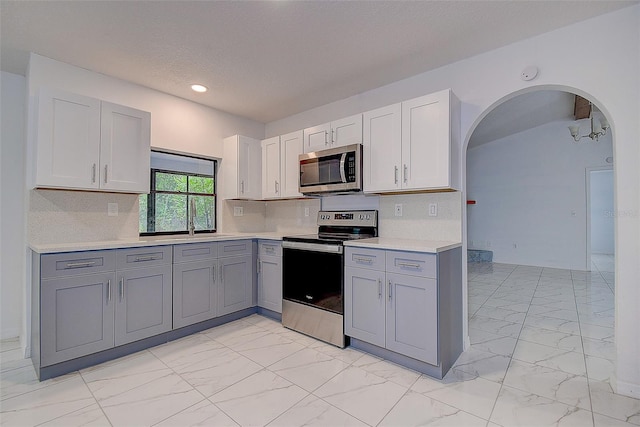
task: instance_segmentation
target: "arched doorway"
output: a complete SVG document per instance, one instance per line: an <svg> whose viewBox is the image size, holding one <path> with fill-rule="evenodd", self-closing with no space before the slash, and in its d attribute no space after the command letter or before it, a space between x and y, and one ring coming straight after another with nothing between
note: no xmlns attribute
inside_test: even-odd
<svg viewBox="0 0 640 427"><path fill-rule="evenodd" d="M546 86L530 88L507 95L485 110L472 126L464 145L464 197L476 204L463 205L463 239L465 248L479 251L480 261L466 264L469 334L471 349L514 359L505 372L504 383L517 387L514 383L539 369L551 370L549 375L579 375L581 382L579 388L589 397L587 384L591 381L607 381L613 374L615 362L613 272L592 271L587 230L589 206L586 192L590 170L612 168L607 161L613 158L612 130L597 143L574 143L567 126L576 121L572 118L535 120L552 113L552 107L539 102L544 97L558 101L577 94L589 100L594 106L596 120L609 115L589 94L570 88ZM580 122L582 134L588 133L589 123ZM530 124L520 129L516 122L522 118ZM501 120L495 115L506 111L512 115ZM486 125L489 120L494 121L494 128Z"/></svg>

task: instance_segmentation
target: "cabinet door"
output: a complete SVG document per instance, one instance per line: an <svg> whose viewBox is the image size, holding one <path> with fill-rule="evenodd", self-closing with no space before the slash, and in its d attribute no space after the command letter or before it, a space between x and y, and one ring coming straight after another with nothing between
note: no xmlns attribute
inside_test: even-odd
<svg viewBox="0 0 640 427"><path fill-rule="evenodd" d="M331 122L331 142L333 147L362 143L363 139L363 118L362 114L359 114Z"/></svg>
<svg viewBox="0 0 640 427"><path fill-rule="evenodd" d="M276 198L280 196L280 144L280 137L274 137L262 141L262 198Z"/></svg>
<svg viewBox="0 0 640 427"><path fill-rule="evenodd" d="M229 314L252 306L252 275L254 271L253 264L253 257L248 255L234 257L224 258L220 259L218 263L220 275L218 286L218 316Z"/></svg>
<svg viewBox="0 0 640 427"><path fill-rule="evenodd" d="M102 101L101 127L100 170L100 188L107 190L137 193L148 193L150 189L150 113Z"/></svg>
<svg viewBox="0 0 640 427"><path fill-rule="evenodd" d="M329 148L331 140L330 133L331 135L331 124L329 123L324 124L304 129L303 135L304 139L304 153L312 152Z"/></svg>
<svg viewBox="0 0 640 427"><path fill-rule="evenodd" d="M280 313L282 312L282 258L275 256L261 255L259 261L258 286L258 306Z"/></svg>
<svg viewBox="0 0 640 427"><path fill-rule="evenodd" d="M282 188L280 196L288 198L303 197L299 190L299 156L303 150L303 131L298 131L287 134L280 137L280 172Z"/></svg>
<svg viewBox="0 0 640 427"><path fill-rule="evenodd" d="M47 366L111 348L114 344L114 301L117 296L114 273L95 274L45 280L41 281L41 365Z"/></svg>
<svg viewBox="0 0 640 427"><path fill-rule="evenodd" d="M251 138L243 136L238 136L238 174L237 181L239 198L253 199L257 199L261 198L262 189L261 184L261 151L259 142Z"/></svg>
<svg viewBox="0 0 640 427"><path fill-rule="evenodd" d="M446 90L402 103L402 178L403 188L410 189L433 188L446 188L450 186L450 119L449 115L450 91Z"/></svg>
<svg viewBox="0 0 640 427"><path fill-rule="evenodd" d="M37 139L35 175L35 186L42 187L77 189L97 189L99 185L100 125L100 101L92 98L56 91L43 90L39 95Z"/></svg>
<svg viewBox="0 0 640 427"><path fill-rule="evenodd" d="M173 269L173 328L175 329L210 319L216 316L217 292L215 277L217 261L213 260L203 260L194 262L174 264Z"/></svg>
<svg viewBox="0 0 640 427"><path fill-rule="evenodd" d="M381 347L385 347L385 291L384 287L385 275L384 271L369 270L351 267L346 267L345 272L345 334Z"/></svg>
<svg viewBox="0 0 640 427"><path fill-rule="evenodd" d="M368 192L393 191L401 188L401 105L400 103L363 113L364 130L363 141L363 191Z"/></svg>
<svg viewBox="0 0 640 427"><path fill-rule="evenodd" d="M418 277L387 272L386 348L408 356L434 365L438 365L438 326L437 283L435 279Z"/></svg>
<svg viewBox="0 0 640 427"><path fill-rule="evenodd" d="M139 340L171 330L172 324L172 303L171 264L123 271L118 273L118 292L115 313L115 345L120 345Z"/></svg>

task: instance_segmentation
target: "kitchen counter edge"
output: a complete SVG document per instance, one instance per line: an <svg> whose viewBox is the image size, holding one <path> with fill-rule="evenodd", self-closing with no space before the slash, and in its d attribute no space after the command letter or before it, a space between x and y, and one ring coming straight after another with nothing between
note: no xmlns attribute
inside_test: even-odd
<svg viewBox="0 0 640 427"><path fill-rule="evenodd" d="M282 240L282 236L293 234L289 232L285 233L273 232L258 232L254 233L232 233L218 234L210 236L180 237L167 236L147 237L127 239L103 241L48 244L40 244L30 243L29 248L34 252L42 254L113 249L172 245L221 241L249 239L268 240Z"/></svg>
<svg viewBox="0 0 640 427"><path fill-rule="evenodd" d="M396 250L416 252L437 253L463 246L461 242L411 239L382 238L372 238L347 241L343 244L347 247L355 247L375 249Z"/></svg>

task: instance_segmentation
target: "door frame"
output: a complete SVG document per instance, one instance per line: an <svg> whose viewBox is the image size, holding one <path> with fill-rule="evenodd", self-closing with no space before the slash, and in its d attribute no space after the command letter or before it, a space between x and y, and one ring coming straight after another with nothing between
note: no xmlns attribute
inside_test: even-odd
<svg viewBox="0 0 640 427"><path fill-rule="evenodd" d="M591 245L591 196L590 192L591 188L591 172L611 170L613 173L613 165L608 166L597 166L585 168L585 181L586 203L585 216L586 214L586 255L585 253L586 270L591 272L591 255L592 257ZM615 182L612 189L613 191L615 188ZM615 229L614 231L614 242L615 240ZM615 206L615 200L614 202L614 208Z"/></svg>

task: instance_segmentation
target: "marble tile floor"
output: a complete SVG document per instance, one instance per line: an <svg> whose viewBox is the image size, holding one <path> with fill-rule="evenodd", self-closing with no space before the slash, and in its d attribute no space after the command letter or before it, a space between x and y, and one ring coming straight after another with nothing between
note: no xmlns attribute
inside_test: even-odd
<svg viewBox="0 0 640 427"><path fill-rule="evenodd" d="M350 348L339 349L286 329L275 321L256 315L154 348L44 382L38 382L28 360L21 359L18 341L3 341L0 346L0 425L5 426L194 426L297 426L308 425L341 426L548 426L640 426L640 401L613 393L609 381L613 368L613 277L595 270L591 273L491 263L469 264L470 326L471 349L462 354L449 374L440 381Z"/></svg>

